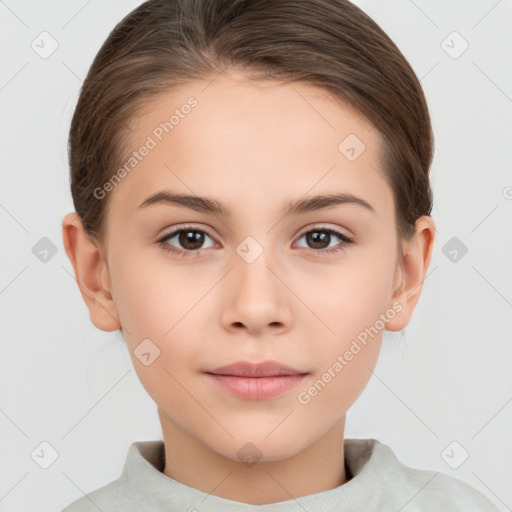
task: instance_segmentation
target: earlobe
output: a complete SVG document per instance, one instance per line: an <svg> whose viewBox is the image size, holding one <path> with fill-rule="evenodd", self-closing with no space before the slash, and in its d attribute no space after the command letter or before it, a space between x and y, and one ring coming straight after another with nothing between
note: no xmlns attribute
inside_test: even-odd
<svg viewBox="0 0 512 512"><path fill-rule="evenodd" d="M119 330L121 326L117 312L111 293L108 269L101 250L91 241L84 228L81 220L77 213L73 212L66 215L62 222L63 242L66 253L72 264L74 270L75 278L88 309L91 322L99 329L107 331Z"/></svg>
<svg viewBox="0 0 512 512"><path fill-rule="evenodd" d="M401 285L396 289L391 301L394 309L399 312L386 324L386 330L391 331L398 331L403 329L409 324L414 310L421 294L422 288L431 259L432 255L435 237L435 224L431 217L427 216L422 216L416 222L416 233L410 241L404 243L403 256L399 270L401 277Z"/></svg>

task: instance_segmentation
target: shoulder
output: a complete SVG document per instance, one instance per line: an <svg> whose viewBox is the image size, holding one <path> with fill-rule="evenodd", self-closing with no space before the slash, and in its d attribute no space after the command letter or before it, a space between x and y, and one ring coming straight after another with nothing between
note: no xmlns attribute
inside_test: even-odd
<svg viewBox="0 0 512 512"><path fill-rule="evenodd" d="M422 472L432 475L430 483L426 486L424 494L418 501L431 504L434 502L439 506L443 506L445 510L473 512L498 512L497 508L488 498L465 482L458 479L439 472L427 471Z"/></svg>
<svg viewBox="0 0 512 512"><path fill-rule="evenodd" d="M459 512L500 512L497 508L488 498L465 482L440 472L409 467L403 464L396 456L390 447L374 439L348 439L346 444L347 454L352 460L348 459L349 466L354 466L356 476L361 475L368 483L379 488L383 507L392 505L405 512L423 512L428 511Z"/></svg>
<svg viewBox="0 0 512 512"><path fill-rule="evenodd" d="M488 498L465 482L441 472L412 468L403 465L397 472L404 489L407 489L410 500L405 511L428 511L433 510L475 512L498 512L496 506L491 503Z"/></svg>
<svg viewBox="0 0 512 512"><path fill-rule="evenodd" d="M94 512L103 511L122 510L126 512L139 512L130 496L117 479L93 491L74 501L60 512Z"/></svg>
<svg viewBox="0 0 512 512"><path fill-rule="evenodd" d="M69 504L60 512L96 512L100 511L109 512L115 511L130 512L138 512L142 510L149 510L141 505L141 489L146 492L159 483L155 479L161 478L160 468L164 451L163 441L144 441L132 443L128 450L123 470L119 478L85 495Z"/></svg>
<svg viewBox="0 0 512 512"><path fill-rule="evenodd" d="M121 494L116 480L106 485L89 493L67 505L61 512L88 512L100 510L108 510L107 507L116 503Z"/></svg>

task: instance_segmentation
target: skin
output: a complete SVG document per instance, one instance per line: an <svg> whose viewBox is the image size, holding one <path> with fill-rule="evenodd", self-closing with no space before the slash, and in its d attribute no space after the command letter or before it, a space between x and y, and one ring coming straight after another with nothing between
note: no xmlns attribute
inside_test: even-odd
<svg viewBox="0 0 512 512"><path fill-rule="evenodd" d="M254 504L278 502L335 488L347 482L343 444L346 412L364 389L376 364L384 328L307 404L299 403L298 393L308 389L350 346L354 339L397 302L403 309L384 325L391 332L407 326L421 293L423 283L431 258L435 233L434 220L426 216L417 220L415 237L407 242L397 237L392 190L384 179L379 157L382 143L378 130L323 90L305 84L274 82L249 82L245 76L232 70L213 80L192 82L149 103L132 124L130 150L138 149L155 128L193 95L199 104L109 193L105 245L89 240L75 212L63 217L63 242L94 326L107 332L122 329L138 378L157 405L167 457L164 474L184 484L224 498ZM232 395L210 382L203 371L241 360L257 362L271 359L308 373L300 385L268 400L247 400ZM232 209L233 216L225 217L165 204L137 209L147 196L162 189L212 198ZM285 201L332 192L350 192L370 202L375 214L355 204L339 205L308 213L283 216L281 210ZM156 241L186 223L207 231L200 254L183 258L166 251ZM329 227L354 239L350 245L332 235L321 247L304 235L309 229ZM337 148L346 135L355 133L367 148L351 162ZM133 352L147 337L160 349L160 356L146 367ZM235 250L247 236L252 236L264 251L250 264ZM244 464L236 453L250 441L262 455L255 465ZM193 245L175 237L166 243L184 251ZM330 256L321 251L339 246L343 250Z"/></svg>

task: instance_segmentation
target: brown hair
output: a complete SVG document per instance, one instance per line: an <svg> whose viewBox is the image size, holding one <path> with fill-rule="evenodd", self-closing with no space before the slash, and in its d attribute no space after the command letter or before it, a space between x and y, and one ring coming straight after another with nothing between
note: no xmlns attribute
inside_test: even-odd
<svg viewBox="0 0 512 512"><path fill-rule="evenodd" d="M83 84L71 124L69 144L70 181L74 206L90 238L103 241L107 200L98 200L93 191L112 178L114 169L123 161L129 122L148 101L178 85L216 75L229 67L236 67L251 73L253 79L271 79L303 82L323 89L343 101L375 126L383 138L383 174L393 190L398 235L408 240L415 232L415 222L421 215L430 215L432 204L429 171L433 155L433 136L427 104L419 81L403 54L377 24L358 7L346 0L148 0L128 14L112 31L96 56Z"/></svg>

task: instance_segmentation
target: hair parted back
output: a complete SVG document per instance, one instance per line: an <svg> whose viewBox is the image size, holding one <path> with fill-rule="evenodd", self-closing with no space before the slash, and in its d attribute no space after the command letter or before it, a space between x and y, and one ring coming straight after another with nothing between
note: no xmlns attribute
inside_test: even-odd
<svg viewBox="0 0 512 512"><path fill-rule="evenodd" d="M71 191L75 209L91 239L103 241L108 198L98 200L93 191L107 182L125 157L129 122L146 103L158 95L191 81L214 76L231 67L243 69L251 79L297 81L321 88L351 107L375 126L384 139L382 172L393 190L398 235L407 240L415 233L415 222L421 215L431 215L432 195L429 178L434 143L429 113L421 85L407 60L386 33L362 10L347 0L148 0L132 11L113 29L97 54L82 86L71 124L68 147Z"/></svg>

